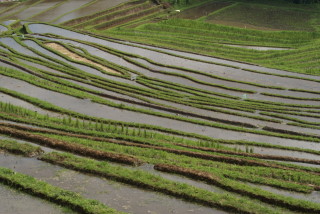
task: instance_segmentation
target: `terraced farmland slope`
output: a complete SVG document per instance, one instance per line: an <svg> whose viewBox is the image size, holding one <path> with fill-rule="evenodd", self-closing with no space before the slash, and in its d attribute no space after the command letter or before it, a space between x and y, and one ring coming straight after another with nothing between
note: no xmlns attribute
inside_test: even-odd
<svg viewBox="0 0 320 214"><path fill-rule="evenodd" d="M190 4L171 5L163 1L109 1L105 0L85 1L45 1L15 3L1 7L0 47L0 205L9 213L21 212L21 205L53 213L200 213L320 213L320 83L319 42L317 6L301 6L275 1L258 1L253 5L245 1L189 1ZM305 20L307 24L294 24L285 19L273 24L253 13L258 8L264 18L278 10L289 17L299 14L311 14ZM18 206L13 203L11 197L24 201ZM239 11L250 11L248 17L234 11Z"/></svg>

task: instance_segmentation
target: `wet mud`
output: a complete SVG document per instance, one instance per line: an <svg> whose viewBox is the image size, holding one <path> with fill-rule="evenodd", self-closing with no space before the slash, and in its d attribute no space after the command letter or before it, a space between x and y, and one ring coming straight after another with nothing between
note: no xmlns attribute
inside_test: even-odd
<svg viewBox="0 0 320 214"><path fill-rule="evenodd" d="M306 194L289 191L284 190L275 188L269 186L253 184L251 183L246 183L252 186L257 187L270 192L281 195L298 199L303 200L312 201L310 202L320 203L320 192L318 191L313 191L309 194Z"/></svg>
<svg viewBox="0 0 320 214"><path fill-rule="evenodd" d="M47 0L42 2L41 2L26 9L19 13L15 14L16 15L9 17L11 18L25 20L32 17L33 16L48 9L49 8L61 2L61 0ZM37 20L35 19L30 19L33 20ZM40 21L42 20L38 20L36 21Z"/></svg>
<svg viewBox="0 0 320 214"><path fill-rule="evenodd" d="M50 22L60 16L64 15L64 14L76 9L87 3L88 3L92 0L73 0L69 1L64 1L66 2L62 4L43 13L38 16L34 17L36 20L40 20L43 22ZM70 9L71 8L73 9Z"/></svg>
<svg viewBox="0 0 320 214"><path fill-rule="evenodd" d="M68 214L76 213L69 210L68 211L64 208L62 208L54 204L26 194L10 188L1 184L0 185L0 205L1 209L0 213L3 214L34 214L36 209L38 214L39 213L63 214L70 213Z"/></svg>
<svg viewBox="0 0 320 214"><path fill-rule="evenodd" d="M231 131L184 122L150 115L143 114L138 112L134 112L111 107L104 105L93 103L89 100L85 99L79 99L66 95L43 89L29 84L22 81L2 76L0 79L1 86L11 90L15 90L19 92L51 103L60 107L88 115L121 121L141 123L160 126L177 130L205 135L210 137L233 140L247 140L259 142L264 142L279 145L293 146L318 150L320 149L319 143L308 142L297 140L287 139L241 132Z"/></svg>
<svg viewBox="0 0 320 214"><path fill-rule="evenodd" d="M69 13L62 17L58 19L55 23L62 23L70 20L73 19L89 15L93 14L97 12L101 11L102 7L105 11L105 9L111 8L119 4L129 1L130 0L116 0L118 1L110 0L100 0L90 5L79 9L73 12Z"/></svg>
<svg viewBox="0 0 320 214"><path fill-rule="evenodd" d="M26 158L10 155L5 156L0 154L0 164L3 166L21 173L27 174L56 186L79 193L85 197L97 200L107 205L120 211L139 214L146 213L156 213L163 214L172 213L176 214L185 213L210 214L208 213L221 214L225 213L225 212L190 203L160 194L142 190L126 185L119 183L69 170L34 159Z"/></svg>

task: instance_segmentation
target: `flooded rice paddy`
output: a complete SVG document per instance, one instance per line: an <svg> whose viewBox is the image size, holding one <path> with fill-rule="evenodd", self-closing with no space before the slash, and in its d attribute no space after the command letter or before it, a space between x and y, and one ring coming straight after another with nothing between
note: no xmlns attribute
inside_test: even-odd
<svg viewBox="0 0 320 214"><path fill-rule="evenodd" d="M225 212L189 203L170 197L164 195L141 190L124 184L80 173L53 165L31 158L27 158L11 155L0 154L0 162L1 166L32 176L64 189L79 193L86 197L97 200L111 207L121 211L132 213L157 213L161 214L172 213L176 214L183 213L201 213L199 214L214 213L223 214Z"/></svg>
<svg viewBox="0 0 320 214"><path fill-rule="evenodd" d="M60 6L55 7L36 17L34 17L38 20L42 20L42 22L54 22L55 24L55 20L64 15L70 12L70 8L73 8L73 10L77 9L86 4L92 1L90 0L74 0L70 1L66 1L65 3L58 5Z"/></svg>
<svg viewBox="0 0 320 214"><path fill-rule="evenodd" d="M47 0L45 1L39 2L39 3L22 11L19 13L15 14L11 16L10 17L10 18L15 19L19 19L23 20L30 19L32 20L34 16L40 13L42 12L40 11L44 11L51 7L53 7L61 2L60 0Z"/></svg>
<svg viewBox="0 0 320 214"><path fill-rule="evenodd" d="M318 150L320 147L318 143L306 142L297 140L285 139L279 139L275 137L258 135L249 133L244 133L233 131L223 130L211 127L208 127L185 122L148 115L144 114L120 109L92 102L90 100L80 99L34 86L23 81L3 76L0 79L1 86L11 90L15 90L19 92L48 102L63 108L87 115L109 119L131 122L162 126L173 129L192 133L196 133L211 137L213 137L230 140L250 140L261 142L265 142L277 145L284 145Z"/></svg>
<svg viewBox="0 0 320 214"><path fill-rule="evenodd" d="M114 163L110 164L128 169L138 169L146 173L159 176L170 181L183 183L185 188L192 186L212 193L229 194L223 199L206 199L208 207L191 202L199 201L203 204L204 198L186 201L177 199L192 193L180 193L179 197L171 197L169 193L163 194L143 190L141 180L138 188L91 175L60 167L57 161L49 164L34 158L28 158L0 152L0 165L18 172L23 173L64 189L81 194L85 198L95 199L116 210L131 213L195 213L199 214L216 213L229 213L227 208L220 204L226 200L231 211L244 212L252 208L239 206L248 201L273 213L279 208L279 213L307 209L305 201L309 201L317 213L320 200L319 190L320 132L319 77L295 73L212 57L95 36L44 24L33 23L28 25L33 34L28 34L27 38L7 36L0 38L1 46L0 102L12 105L1 105L0 110L2 134L0 140L14 139L7 135L8 130L21 139L31 139L17 141L35 146L34 142L44 145L45 141L59 143L73 152L76 147L84 150L76 158L92 157L87 151L103 152L117 158L138 158L140 166L127 166ZM33 18L56 23L61 23L95 12L103 5L111 8L125 0L117 2L105 0L95 1L84 0L80 1L47 1L35 2L34 7L24 8L25 14L10 14L12 18L30 17L37 8L49 7L48 12L36 14ZM0 185L0 204L14 198L31 207L37 206L38 200L22 193L17 193ZM48 132L59 129L62 125L66 127L69 123L73 138L68 134L57 136L40 134L26 128L33 127L44 129ZM38 123L28 122L25 115L16 110L15 106L55 118L64 118L59 123L51 118L34 118ZM47 213L62 213L70 211L43 202L40 209ZM4 208L8 213L21 212L19 207L6 202ZM281 51L282 49L263 47L240 47L265 51ZM71 115L48 111L53 107ZM20 130L12 125L21 125L16 118L23 122L25 127ZM56 150L41 146L46 153ZM107 68L116 72L102 72L100 68ZM105 158L111 162L120 162L113 159ZM229 4L214 5L221 8ZM297 199L292 202L286 196ZM238 198L231 202L228 197ZM11 54L9 47L16 51Z"/></svg>
<svg viewBox="0 0 320 214"><path fill-rule="evenodd" d="M64 208L58 207L58 206L37 198L31 196L26 194L2 185L0 183L0 203L1 209L0 213L13 214L33 214L36 209L38 213L45 213L60 214L73 213L73 212Z"/></svg>
<svg viewBox="0 0 320 214"><path fill-rule="evenodd" d="M98 0L100 1L90 2L90 5L87 6L79 9L75 11L72 11L69 13L56 20L55 23L61 23L66 22L70 20L85 16L93 14L93 13L101 11L102 7L105 10L109 8L111 8L120 4L129 1L127 0L119 0L115 1L111 0Z"/></svg>
<svg viewBox="0 0 320 214"><path fill-rule="evenodd" d="M190 64L190 60L161 53L141 48L131 46L109 41L104 40L96 38L70 31L58 28L52 27L45 27L41 28L41 26L47 26L40 24L31 24L30 27L31 31L35 33L52 33L57 35L71 38L86 41L88 41L129 53L136 54L141 56L146 57L156 62L175 66L185 67L189 69L201 71L217 75L221 75L227 78L235 79L262 84L266 85L270 83L270 85L306 89L313 90L318 88L318 83L302 80L296 81L291 79L268 76L268 78L264 78L263 75L245 71L240 69L236 69L228 67L220 66L197 61L193 61ZM227 61L217 63L224 63L229 64L233 66L237 66L250 69L254 69L257 67L250 65ZM165 50L169 53L173 53L179 55L186 56L186 54L182 54L171 50ZM206 61L213 61L214 58L207 57ZM293 75L300 76L306 76L308 75L295 74ZM260 68L259 70L266 72L265 70ZM286 72L287 75L292 73ZM280 74L284 72L280 72Z"/></svg>

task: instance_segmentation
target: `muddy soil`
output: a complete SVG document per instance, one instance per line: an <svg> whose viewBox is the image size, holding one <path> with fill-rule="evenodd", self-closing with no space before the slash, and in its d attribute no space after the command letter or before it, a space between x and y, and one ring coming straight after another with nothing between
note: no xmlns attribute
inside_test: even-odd
<svg viewBox="0 0 320 214"><path fill-rule="evenodd" d="M87 84L72 80L68 80L68 81L79 85L84 87L98 91L103 93L106 94L119 97L120 98L122 98L134 101L140 102L147 103L147 102L141 100L127 95L122 94L115 92L100 88ZM148 98L149 97L141 96L142 97Z"/></svg>
<svg viewBox="0 0 320 214"><path fill-rule="evenodd" d="M21 10L25 9L29 6L33 4L39 0L29 0L31 1L26 1L22 3L21 3L17 6L5 12L0 15L0 19L4 19L4 16L6 20L7 19L12 15L14 15L14 13L19 12Z"/></svg>
<svg viewBox="0 0 320 214"><path fill-rule="evenodd" d="M2 25L0 25L0 33L3 32L7 31L8 29L8 28Z"/></svg>
<svg viewBox="0 0 320 214"><path fill-rule="evenodd" d="M282 150L273 148L266 148L262 147L252 146L248 146L249 150L251 148L253 149L253 153L269 155L281 156L285 156L304 159L320 160L320 155L313 154L302 152L286 150ZM241 149L242 151L246 151L246 146L242 145L234 145L226 144L224 145L233 148Z"/></svg>
<svg viewBox="0 0 320 214"><path fill-rule="evenodd" d="M50 68L43 65L42 65L28 61L20 59L19 61L27 65L31 66L35 68L41 69L41 70L50 72L55 74L64 75L69 75L66 73L64 73Z"/></svg>
<svg viewBox="0 0 320 214"><path fill-rule="evenodd" d="M282 124L272 122L264 121L256 119L228 114L211 111L197 108L180 104L167 101L165 101L153 98L148 98L150 99L163 104L171 106L176 108L185 110L185 111L197 113L203 115L211 116L215 118L226 119L234 121L249 123L255 125L259 127L268 126L276 128L289 130L299 132L318 134L320 134L320 130L314 129L305 128L294 126L284 124L290 121L283 120ZM249 115L253 114L247 113L245 114Z"/></svg>
<svg viewBox="0 0 320 214"><path fill-rule="evenodd" d="M268 78L264 77L267 75L262 74L254 73L238 69L217 65L210 64L202 62L194 61L164 54L144 49L133 47L127 47L129 46L113 43L104 45L111 45L119 50L140 55L148 58L152 60L163 64L177 66L209 73L227 78L245 81L249 82L258 83L264 85L269 85L285 87L290 88L298 88L310 90L315 90L319 89L318 83L313 82L304 80L298 80L285 78L281 78L268 75ZM258 88L254 89L250 86L246 85L242 87L248 89L258 90ZM235 88L240 83L232 83ZM234 63L226 63L231 65Z"/></svg>
<svg viewBox="0 0 320 214"><path fill-rule="evenodd" d="M36 112L40 114L48 115L54 117L62 117L62 115L54 112L48 111L33 105L27 102L14 97L8 95L0 92L0 101L5 103L9 103L13 105L19 106L30 110Z"/></svg>
<svg viewBox="0 0 320 214"><path fill-rule="evenodd" d="M0 47L1 52L8 52L8 49L5 48L1 46Z"/></svg>
<svg viewBox="0 0 320 214"><path fill-rule="evenodd" d="M119 4L130 1L128 0L116 0L118 1L110 0L101 0L86 7L82 8L79 9L73 12L69 13L55 21L55 23L62 23L70 20L73 19L89 15L93 14L102 10L107 10L105 9L111 8Z"/></svg>
<svg viewBox="0 0 320 214"><path fill-rule="evenodd" d="M297 165L298 165L306 167L315 168L320 168L320 166L318 165L306 163L297 162L283 161L277 161L280 162L288 164Z"/></svg>
<svg viewBox="0 0 320 214"><path fill-rule="evenodd" d="M120 74L120 73L114 70L100 64L94 62L90 60L70 51L61 45L60 45L57 43L46 43L45 45L69 57L73 60L82 62L87 63L91 65L96 66L100 68L109 73L111 73Z"/></svg>
<svg viewBox="0 0 320 214"><path fill-rule="evenodd" d="M0 135L0 140L13 140L19 143L24 144L26 143L34 146L39 147L45 152L49 153L50 152L55 152L53 151L57 152L57 150L51 149L52 148L42 146L37 144L22 140L14 138L4 135ZM11 154L7 153L6 156L7 154L7 156Z"/></svg>
<svg viewBox="0 0 320 214"><path fill-rule="evenodd" d="M18 70L22 72L23 72L23 71L14 66L8 64L4 62L1 62L0 60L0 67L8 68Z"/></svg>
<svg viewBox="0 0 320 214"><path fill-rule="evenodd" d="M6 45L15 50L25 55L39 58L40 59L45 60L44 58L40 56L26 48L17 43L13 38L5 37L4 38L0 38L0 42L1 42Z"/></svg>
<svg viewBox="0 0 320 214"><path fill-rule="evenodd" d="M267 79L264 74L259 74L223 66L215 65L171 56L153 51L121 44L100 39L54 27L46 27L40 28L44 24L31 24L30 29L35 32L39 33L43 33L47 32L59 35L92 42L96 43L120 50L126 52L140 55L160 63L178 66L210 73L228 78L258 83L265 85L271 85L292 88L298 88L310 90L314 90L318 89L318 83L304 80L296 80L292 79L275 77L268 75ZM240 63L208 57L193 54L170 50L165 50L165 51L184 56L188 56L209 61L215 61L245 68L254 69L262 71L276 71L273 69L266 69L261 67ZM304 76L300 74L293 74L296 76ZM287 72L283 72L288 75L292 73ZM245 87L249 89L250 85Z"/></svg>
<svg viewBox="0 0 320 214"><path fill-rule="evenodd" d="M312 117L301 116L286 114L283 115L295 118L302 120L309 121L309 122L313 122L320 123L320 118L313 117L311 116Z"/></svg>
<svg viewBox="0 0 320 214"><path fill-rule="evenodd" d="M17 3L15 2L1 2L0 5L0 13L7 10L7 9Z"/></svg>
<svg viewBox="0 0 320 214"><path fill-rule="evenodd" d="M5 20L7 21L3 21L2 24L7 26L16 21L17 20ZM1 18L1 17L0 16L0 18Z"/></svg>
<svg viewBox="0 0 320 214"><path fill-rule="evenodd" d="M0 208L1 206L0 214L34 214L37 209L37 213L64 214L68 213L69 214L76 213L69 210L67 210L47 201L34 197L0 184Z"/></svg>
<svg viewBox="0 0 320 214"><path fill-rule="evenodd" d="M110 61L132 69L138 71L143 74L152 77L164 80L186 85L202 89L236 96L241 97L244 92L238 92L219 88L205 85L193 82L184 78L153 72L139 67L127 62L121 58L101 51L97 51L97 49L91 46L85 45L68 40L58 40L60 41L74 44L81 47L86 48L93 55L101 57L106 57ZM135 60L153 69L165 71L178 73L182 73L200 80L206 82L223 85L231 87L235 87L241 89L254 90L260 92L265 92L270 93L281 94L284 92L290 96L305 97L316 98L320 98L320 96L316 94L312 94L306 93L296 92L280 90L270 89L253 86L245 84L221 80L210 78L206 76L183 71L181 70L172 69L154 65L144 60L136 58L132 58ZM277 102L290 103L295 104L299 104L302 102L300 100L277 98L279 97L272 97L259 94L250 94L250 99L256 99ZM316 105L318 101L304 101L305 104ZM302 81L298 80L283 78L286 82L293 81L292 85L296 81ZM244 71L237 69L232 69L238 72L247 72L249 77L250 72ZM275 79L277 78L281 79L281 77L271 77ZM276 84L282 86L283 82ZM209 72L214 74L214 72Z"/></svg>
<svg viewBox="0 0 320 214"><path fill-rule="evenodd" d="M0 86L23 93L54 104L55 105L81 113L88 115L121 121L141 123L160 126L192 133L196 133L216 138L235 140L246 140L269 143L279 145L293 146L312 149L316 150L320 150L319 143L315 143L296 140L277 138L278 137L264 136L255 134L224 130L218 128L208 127L170 119L134 112L119 109L95 103L93 103L89 100L78 99L73 97L39 88L19 80L6 77L0 77Z"/></svg>
<svg viewBox="0 0 320 214"><path fill-rule="evenodd" d="M107 205L120 211L139 214L148 213L153 213L166 214L171 213L176 214L185 213L210 214L208 213L221 214L225 213L225 212L190 203L160 194L141 190L130 186L100 178L83 174L39 161L35 159L26 158L10 155L5 156L0 154L0 164L3 166L21 173L27 174L56 186L72 191L77 192L88 198L98 200Z"/></svg>
<svg viewBox="0 0 320 214"><path fill-rule="evenodd" d="M259 185L250 183L246 183L252 186L257 187L270 192L281 195L298 199L303 200L309 201L317 203L320 203L320 192L318 191L313 191L312 193L308 194L299 193L275 188L263 185Z"/></svg>
<svg viewBox="0 0 320 214"><path fill-rule="evenodd" d="M205 56L192 53L184 52L175 50L171 50L163 48L155 47L147 45L132 43L141 47L146 47L158 50L161 50L169 53L173 53L179 55L192 58L197 59L219 63L228 64L228 65L237 66L241 68L245 68L260 71L271 73L274 73L286 75L291 75L301 77L312 78L320 80L320 76L315 76L297 73L291 72L275 69L263 67L257 65L253 65L245 63L233 61L225 59L217 58L209 56ZM132 42L125 42L129 44Z"/></svg>
<svg viewBox="0 0 320 214"><path fill-rule="evenodd" d="M197 79L202 81L236 88L240 89L257 91L258 94L247 94L252 99L264 100L268 101L288 103L297 104L301 104L301 100L287 99L276 97L266 96L259 93L270 93L283 95L283 92L289 96L304 97L316 98L320 98L320 96L316 94L303 93L299 92L288 91L272 89L258 87L245 84L232 82L228 81L215 79L202 75L175 69L171 69L154 65L144 60L140 59L134 58L136 61L156 70L172 72L185 74L186 75ZM202 89L231 95L240 97L246 92L241 92L233 91L205 85L193 82L184 78L157 73L151 72L145 69L140 69L139 71L148 76L154 77L156 78L178 83ZM320 101L303 101L305 104L316 105ZM213 72L209 72L213 74ZM301 80L296 80L297 81Z"/></svg>
<svg viewBox="0 0 320 214"><path fill-rule="evenodd" d="M25 20L37 14L46 10L51 7L52 7L57 4L61 2L61 0L46 0L26 9L25 10L10 17L10 18L14 19L18 19ZM42 20L38 20L36 21L40 21ZM33 20L35 19L30 19Z"/></svg>
<svg viewBox="0 0 320 214"><path fill-rule="evenodd" d="M149 173L156 175L158 175L169 180L172 180L178 182L182 182L187 184L193 186L213 192L222 193L226 193L226 191L218 187L216 187L212 185L207 184L203 182L199 182L182 176L177 175L164 172L158 171L154 169L154 165L150 164L144 164L144 165L137 167L140 169Z"/></svg>
<svg viewBox="0 0 320 214"><path fill-rule="evenodd" d="M47 39L50 41L58 41L66 43L69 43L78 47L85 48L92 56L96 56L102 58L111 62L114 62L120 65L124 65L129 68L139 71L139 67L131 64L127 62L123 59L114 55L108 53L100 50L91 46L83 44L69 40L61 39L54 39L42 36L36 36L34 37ZM147 87L134 81L129 80L114 76L108 75L109 74L104 74L99 71L95 70L95 72L94 72L90 70L83 70L85 71L92 74L106 78L112 80L130 84L131 85L133 85L145 88ZM71 64L70 61L69 64Z"/></svg>
<svg viewBox="0 0 320 214"><path fill-rule="evenodd" d="M24 42L26 45L48 56L52 57L56 59L64 62L68 64L73 66L74 67L86 72L94 74L102 73L101 72L95 69L88 66L83 65L73 62L71 62L60 56L42 47L36 43L32 41L28 40ZM52 62L51 60L50 62ZM60 63L59 65L61 65Z"/></svg>
<svg viewBox="0 0 320 214"><path fill-rule="evenodd" d="M103 202L110 197L105 198L107 196L100 194L115 194L113 189L112 191L108 185L107 191L99 191L96 196L91 197L93 191L97 190L93 186L97 183L97 179L94 179L95 183L90 185L90 190L87 189L88 183L93 179L83 181L83 174L64 169L59 171L54 174L59 174L59 183L57 183L56 175L54 179L45 177L44 180L50 183L55 182L52 184L64 188L73 191L79 192L80 194L87 195L92 198ZM197 181L181 176L154 170L153 165L149 164L145 164L137 168L129 166L124 166L122 167L133 169L139 169L175 182L179 182L183 183L212 192L217 193L226 193L226 191L220 188L201 182ZM104 203L115 208L119 210L125 209L126 212L133 213L146 213L140 211L146 206L141 206L138 203L138 207L132 207L129 205L122 205L122 208L117 208L119 201L113 206L112 202L109 201ZM188 213L214 213L221 214L225 212L219 210L206 208L201 206L199 206L201 208L191 210L188 202L185 202L185 206L188 206ZM128 186L120 183L114 182L110 182L105 179L101 179L104 181L109 183L108 184L117 184L117 190L115 191L120 191L121 196L125 194L122 190ZM179 200L175 200L174 202L176 210L171 208L171 203L169 206L171 213L179 213L180 209L180 205ZM128 196L120 198L120 203L128 203L128 197L132 197L132 195L140 192L131 190L131 194ZM148 209L147 213L166 213L162 211L156 211ZM155 193L157 199L162 204L163 197L158 197L162 195ZM74 174L69 177L65 176L60 176L60 174L67 174L69 171ZM78 188L78 182L84 182L85 186L81 188ZM235 193L227 193L236 197L244 197L240 195ZM47 153L54 150L43 147L42 147ZM268 204L262 203L258 201L256 202L268 207L273 207ZM146 192L146 197L149 197L150 192L141 190L139 191ZM101 184L98 182L103 189L107 185ZM48 164L49 168L56 167L56 166ZM139 212L132 212L132 210L139 209ZM138 193L137 197L140 197L136 200L142 200ZM133 205L135 201L130 198L129 204L132 200ZM116 166L120 164L109 163ZM18 140L23 144L25 141ZM152 209L158 209L157 205L156 207ZM72 185L68 184L72 181ZM17 157L17 156L10 155L10 156ZM0 164L1 162L1 155L0 157ZM129 188L134 190L136 188ZM37 174L36 177L40 177ZM119 196L119 193L115 195ZM105 199L102 199L103 195ZM152 203L150 206L154 206ZM15 162L18 164L18 161ZM125 202L122 200L125 199ZM137 203L134 205L137 206ZM197 207L198 205L194 205Z"/></svg>
<svg viewBox="0 0 320 214"><path fill-rule="evenodd" d="M34 17L34 19L39 20L41 20L41 22L49 22L71 11L81 7L82 6L90 2L92 0L72 0L68 1L65 1L65 3L49 10L44 13L43 13L38 16Z"/></svg>
<svg viewBox="0 0 320 214"><path fill-rule="evenodd" d="M126 168L136 170L134 169L139 169L152 174L160 176L164 178L172 181L185 183L189 185L193 186L213 192L220 193L226 193L226 191L220 188L207 184L203 182L199 182L182 176L177 175L164 172L158 171L154 169L154 165L150 164L144 164L138 167L132 166L123 165L115 163L110 163L108 164L120 166ZM0 140L4 139L5 140L14 140L21 144L26 143L38 147L39 145L43 151L48 152L57 152L57 150L46 147L26 141L13 138L12 138L8 136L0 135Z"/></svg>

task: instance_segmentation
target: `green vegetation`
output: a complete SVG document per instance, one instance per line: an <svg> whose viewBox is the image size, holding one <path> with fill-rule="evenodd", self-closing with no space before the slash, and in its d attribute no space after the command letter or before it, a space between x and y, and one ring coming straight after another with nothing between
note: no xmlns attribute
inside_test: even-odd
<svg viewBox="0 0 320 214"><path fill-rule="evenodd" d="M253 204L243 198L237 198L231 195L225 194L219 194L200 189L181 183L174 182L164 179L159 176L152 175L139 170L131 170L109 165L106 163L97 162L87 159L81 159L71 155L54 153L50 153L41 157L41 160L78 170L82 172L87 172L129 184L151 190L165 193L170 195L204 204L208 206L217 207L227 210L246 213L257 213L261 212L270 213L278 212L265 207Z"/></svg>
<svg viewBox="0 0 320 214"><path fill-rule="evenodd" d="M307 212L316 213L318 208L317 209L317 204L310 203L309 206L305 203L297 200L285 197L281 197L274 195L262 190L257 191L257 190L253 188L249 188L245 185L236 185L235 182L231 182L226 179L222 181L219 177L216 177L209 174L202 174L201 171L187 169L187 168L178 167L170 165L156 165L155 169L167 172L172 172L199 179L204 180L210 184L214 184L232 191L233 192L240 192L247 195L261 200L268 203L281 205L295 211L299 210Z"/></svg>
<svg viewBox="0 0 320 214"><path fill-rule="evenodd" d="M276 136L286 138L299 139L309 141L320 141L317 137L313 137L312 135L307 135L303 136L299 135L293 135L285 134L270 132L259 130L250 129L217 123L210 123L205 121L192 119L188 119L183 117L175 116L170 115L156 112L151 112L143 109L139 110L122 104L113 104L112 102L101 99L85 94L84 92L76 91L73 89L66 90L64 86L58 85L44 81L42 84L41 81L34 81L34 76L29 76L20 72L19 76L11 72L14 70L7 70L7 72L2 72L3 75L25 80L30 83L51 90L60 92L83 99L88 98L98 103L103 104L109 105L115 107L119 107L122 109L126 109L135 111L140 112L147 113L158 116L163 117L179 120L196 124L219 128L229 130L252 133L271 136ZM77 113L54 106L48 103L44 103L41 101L28 96L1 88L0 87L0 91L13 95L37 105L39 105L49 110L53 110L58 112L65 113L77 116L81 118L91 119L92 117ZM149 126L150 128L159 129L161 130L163 128L157 128L154 126Z"/></svg>
<svg viewBox="0 0 320 214"><path fill-rule="evenodd" d="M82 213L91 214L103 214L122 213L110 208L109 208L97 201L93 200L86 199L78 194L56 187L42 181L37 180L27 175L21 174L5 168L0 167L0 182L11 187L27 193L60 205L64 205L74 210Z"/></svg>
<svg viewBox="0 0 320 214"><path fill-rule="evenodd" d="M293 31L298 30L312 31L314 29L311 23L312 15L310 12L301 10L291 10L286 8L282 8L271 6L266 6L254 4L238 4L233 7L217 13L210 15L205 20L210 23L215 23L222 24L230 22L237 26L242 27L255 28L255 26L259 26L260 29L291 30Z"/></svg>
<svg viewBox="0 0 320 214"><path fill-rule="evenodd" d="M187 21L179 19L172 19L161 23L153 24L147 24L134 29L116 29L106 32L110 35L124 39L125 38L140 42L144 41L152 45L165 46L171 48L178 48L182 50L195 52L208 55L239 60L271 67L303 73L312 74L319 74L313 58L306 57L311 52L317 52L313 45L318 45L319 33L299 32L266 32L217 25L204 23L197 21ZM240 44L264 46L289 47L297 47L298 44L301 44L299 48L283 51L272 51L264 52L253 50L227 46L218 43ZM305 57L303 65L295 59L299 56ZM307 43L313 40L312 45ZM209 42L210 46L207 45Z"/></svg>
<svg viewBox="0 0 320 214"><path fill-rule="evenodd" d="M88 117L88 120L80 119L78 115L73 115L77 118L73 118L67 115L60 119L46 115L39 114L24 108L14 106L10 104L0 103L2 113L0 117L7 120L23 123L25 123L57 130L64 130L69 132L89 135L94 136L108 137L127 140L127 139L131 139L124 136L143 137L138 140L146 144L153 138L160 140L164 139L167 141L180 143L182 142L188 145L222 148L218 143L230 144L234 144L265 147L268 148L276 148L286 150L300 151L315 154L320 154L320 152L315 150L292 147L275 145L264 143L245 141L238 141L215 139L201 135L178 131L170 129L161 129L161 132L165 132L177 135L200 139L200 142L195 142L162 134L157 132L146 131L146 129L151 126L141 125L137 125L133 123L128 123L109 120L105 120L104 123L96 118L92 118ZM134 138L133 142L137 142L137 138ZM153 126L150 130L156 130ZM108 135L105 131L111 132ZM102 131L102 134L96 131ZM150 138L145 141L144 138Z"/></svg>
<svg viewBox="0 0 320 214"><path fill-rule="evenodd" d="M320 5L305 1L298 2L271 0L233 0L228 2L219 0L132 0L117 4L111 1L89 1L71 9L63 8L63 4L73 4L69 1L50 2L50 7L34 11L48 2L36 0L22 3L0 5L0 28L3 32L0 37L0 134L1 166L12 168L5 159L22 157L9 157L12 153L29 157L30 166L23 167L29 174L39 178L30 168L35 161L46 161L48 167L59 166L83 173L102 178L99 182L115 181L122 190L122 184L127 184L143 190L156 192L182 200L186 207L189 203L212 210L217 209L232 213L320 213L319 200L314 198L314 193L320 190L319 168L320 92L319 87ZM79 213L120 213L98 202L83 198L73 186L70 192L4 168L0 168L0 182L11 187L48 200ZM116 204L100 201L122 211L135 212L136 205L124 206L122 197L115 197ZM106 196L108 189L90 182L93 187ZM59 25L43 23L23 23L32 20L42 21L41 17ZM139 211L157 212L148 202ZM52 152L43 154L43 147L51 147ZM82 187L84 196L91 192ZM24 139L27 143L18 142Z"/></svg>
<svg viewBox="0 0 320 214"><path fill-rule="evenodd" d="M9 140L0 140L0 150L2 150L7 151L11 153L23 155L29 157L37 156L43 153L44 152L40 147L36 147L26 143L18 143L17 141Z"/></svg>
<svg viewBox="0 0 320 214"><path fill-rule="evenodd" d="M312 52L316 52L320 48L315 48L314 44L318 45L319 41L318 25L320 17L316 11L317 7L305 6L300 7L279 1L256 1L254 3L238 0L240 2L205 15L197 20L176 19L174 14L171 19L155 23L149 23L140 25L133 28L113 28L107 31L97 31L97 33L119 38L172 48L236 60L239 60L271 67L297 72L318 75L319 71L312 56ZM263 46L284 47L294 48L294 49L279 51L259 51L235 47L227 46L223 44L235 44ZM271 29L282 30L280 31L267 31ZM201 1L205 5L207 1ZM189 8L188 13L193 12ZM299 61L295 60L299 57Z"/></svg>

